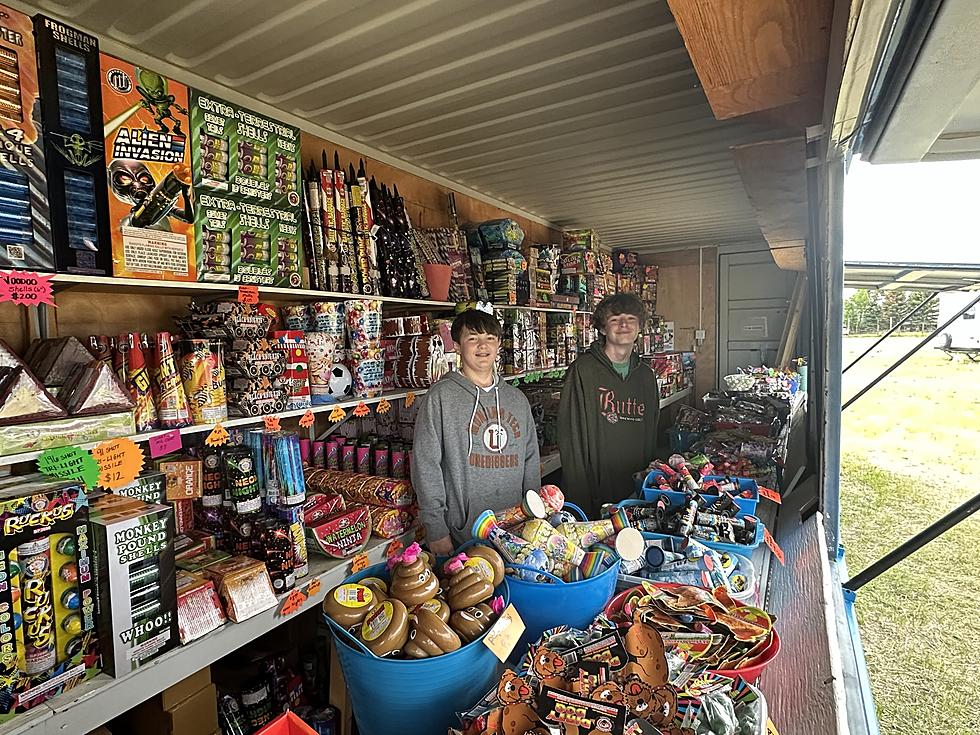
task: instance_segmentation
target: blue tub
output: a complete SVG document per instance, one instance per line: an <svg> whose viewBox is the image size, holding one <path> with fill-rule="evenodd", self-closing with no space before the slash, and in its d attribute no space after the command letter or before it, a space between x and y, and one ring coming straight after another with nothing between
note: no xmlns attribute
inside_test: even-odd
<svg viewBox="0 0 980 735"><path fill-rule="evenodd" d="M641 500L654 500L660 495L665 495L674 504L680 505L686 502L684 493L677 491L658 490L657 484L665 475L659 470L652 470L647 475L639 489L638 496ZM749 478L732 478L738 486L740 495L733 499L740 509L738 516L747 515L755 515L759 499L759 491L757 482ZM730 478L709 475L703 479L710 480L724 481ZM750 492L749 497L742 497L741 493ZM703 496L711 503L712 495Z"/></svg>
<svg viewBox="0 0 980 735"><path fill-rule="evenodd" d="M359 732L363 735L430 735L447 732L449 727L458 725L457 712L467 710L498 682L502 671L502 664L482 642L482 637L454 652L430 659L410 660L379 659L354 648L335 622L325 617L334 634L338 656L347 686ZM385 564L377 564L347 578L344 582L356 582L370 575L389 580ZM495 592L509 601L509 580L505 580Z"/></svg>

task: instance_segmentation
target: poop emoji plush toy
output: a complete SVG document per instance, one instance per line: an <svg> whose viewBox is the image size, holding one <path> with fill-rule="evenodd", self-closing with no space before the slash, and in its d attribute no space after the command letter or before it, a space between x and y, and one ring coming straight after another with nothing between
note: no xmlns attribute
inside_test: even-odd
<svg viewBox="0 0 980 735"><path fill-rule="evenodd" d="M497 696L503 707L500 735L524 735L540 725L540 721L534 710L535 696L533 690L527 681L509 669L505 670L497 689Z"/></svg>
<svg viewBox="0 0 980 735"><path fill-rule="evenodd" d="M389 567L391 571L391 580L389 595L401 601L409 608L413 608L435 597L439 587L439 581L434 573L420 556L421 550L418 543L413 543L400 554L389 561Z"/></svg>
<svg viewBox="0 0 980 735"><path fill-rule="evenodd" d="M622 637L624 646L629 655L629 662L616 673L616 680L624 685L631 675L635 675L653 688L667 683L669 673L662 638L656 629L642 622L639 614L635 612L632 624Z"/></svg>
<svg viewBox="0 0 980 735"><path fill-rule="evenodd" d="M645 720L651 724L658 726L666 725L672 721L677 711L677 695L674 687L667 685L652 687L635 675L631 675L623 687L627 704L631 713L636 717Z"/></svg>
<svg viewBox="0 0 980 735"><path fill-rule="evenodd" d="M532 669L534 676L540 681L540 687L550 687L567 691L570 687L567 677L567 666L563 657L555 651L542 646L535 652L532 663Z"/></svg>

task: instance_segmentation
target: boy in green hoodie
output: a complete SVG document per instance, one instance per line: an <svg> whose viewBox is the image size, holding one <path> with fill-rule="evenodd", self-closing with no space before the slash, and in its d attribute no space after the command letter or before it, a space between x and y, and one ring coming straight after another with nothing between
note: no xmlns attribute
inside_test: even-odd
<svg viewBox="0 0 980 735"><path fill-rule="evenodd" d="M518 504L526 491L540 489L540 462L536 430L529 403L521 391L501 380L496 373L496 362L501 343L502 330L496 317L482 311L468 310L456 317L450 330L461 362L460 371L451 373L433 385L423 399L415 424L412 458L412 481L418 500L420 520L425 528L429 547L436 554L449 555L456 546L471 538L472 523L481 512L488 509L496 511Z"/></svg>
<svg viewBox="0 0 980 735"><path fill-rule="evenodd" d="M568 370L561 398L558 423L558 441L562 464L562 488L567 498L584 509L591 518L598 518L600 505L626 499L634 494L632 475L645 467L654 456L660 399L656 375L650 367L642 363L634 348L644 316L643 303L634 294L618 294L604 298L594 310L593 323L601 335L587 353L578 358Z"/></svg>

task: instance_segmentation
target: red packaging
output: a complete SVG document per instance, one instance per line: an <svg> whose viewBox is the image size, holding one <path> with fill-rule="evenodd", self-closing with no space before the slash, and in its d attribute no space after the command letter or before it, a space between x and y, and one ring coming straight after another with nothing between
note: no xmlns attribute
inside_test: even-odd
<svg viewBox="0 0 980 735"><path fill-rule="evenodd" d="M338 494L328 494L318 493L308 497L303 508L305 526L313 526L335 514L345 509L346 505L342 496Z"/></svg>
<svg viewBox="0 0 980 735"><path fill-rule="evenodd" d="M182 571L177 571L177 612L181 644L186 644L222 626L227 620L219 597L212 582L198 575Z"/></svg>
<svg viewBox="0 0 980 735"><path fill-rule="evenodd" d="M358 504L325 519L315 526L307 526L307 536L313 543L314 548L325 555L337 558L349 558L361 552L366 546L370 538L372 527L370 510L365 506Z"/></svg>
<svg viewBox="0 0 980 735"><path fill-rule="evenodd" d="M189 499L177 500L170 501L174 508L175 527L177 534L183 534L193 529L193 500Z"/></svg>

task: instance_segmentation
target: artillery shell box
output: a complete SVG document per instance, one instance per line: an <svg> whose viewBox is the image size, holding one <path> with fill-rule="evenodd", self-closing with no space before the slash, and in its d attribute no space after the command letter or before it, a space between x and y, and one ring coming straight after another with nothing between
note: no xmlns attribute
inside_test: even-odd
<svg viewBox="0 0 980 735"><path fill-rule="evenodd" d="M0 267L35 270L54 270L54 261L50 231L40 103L32 18L0 4L0 63L5 81L0 88L0 211Z"/></svg>
<svg viewBox="0 0 980 735"><path fill-rule="evenodd" d="M90 516L98 610L98 628L105 671L114 676L125 675L180 644L176 598L173 510L169 507L145 503L134 498L116 495L105 495L94 501Z"/></svg>
<svg viewBox="0 0 980 735"><path fill-rule="evenodd" d="M96 275L112 275L112 266L101 96L99 48L96 38L39 13L34 19L42 107L51 229L56 269L62 272Z"/></svg>

